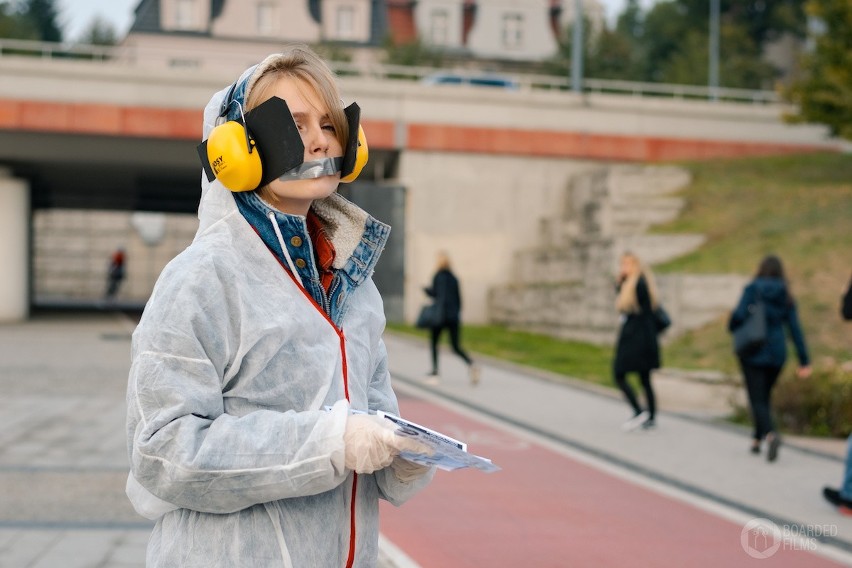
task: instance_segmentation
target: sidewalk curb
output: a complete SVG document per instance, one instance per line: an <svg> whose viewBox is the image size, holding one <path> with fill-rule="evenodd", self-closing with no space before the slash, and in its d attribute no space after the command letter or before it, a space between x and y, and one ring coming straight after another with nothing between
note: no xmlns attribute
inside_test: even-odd
<svg viewBox="0 0 852 568"><path fill-rule="evenodd" d="M537 380L579 390L613 400L620 400L623 395L614 387L606 387L577 378L504 360L487 355L473 352L472 356L476 361ZM751 434L751 427L723 420L714 419L686 412L659 410L659 414L672 416L692 422L740 434L745 438L749 438ZM845 463L845 457L811 447L798 441L792 441L784 437L784 448L791 448L810 455L827 459L841 463ZM419 347L428 346L427 339L392 330L386 329L385 334ZM442 345L438 347L449 352L449 347Z"/></svg>

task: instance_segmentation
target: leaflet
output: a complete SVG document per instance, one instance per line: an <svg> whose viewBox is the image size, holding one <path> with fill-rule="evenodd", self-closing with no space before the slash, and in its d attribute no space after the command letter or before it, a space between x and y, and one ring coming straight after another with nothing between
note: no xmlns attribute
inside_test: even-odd
<svg viewBox="0 0 852 568"><path fill-rule="evenodd" d="M433 451L432 455L404 451L399 456L412 462L429 466L437 466L440 470L451 471L468 467L477 469L486 473L491 473L502 469L490 460L467 452L467 445L460 441L418 424L389 413L377 410L376 414L397 424L400 428L394 433L398 435L413 438L427 446Z"/></svg>

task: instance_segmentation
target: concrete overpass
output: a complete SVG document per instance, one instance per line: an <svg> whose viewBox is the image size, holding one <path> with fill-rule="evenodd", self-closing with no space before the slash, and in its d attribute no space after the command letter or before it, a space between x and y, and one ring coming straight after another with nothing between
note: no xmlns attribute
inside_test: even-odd
<svg viewBox="0 0 852 568"><path fill-rule="evenodd" d="M360 102L371 153L369 171L362 175L361 187L405 187L403 313L410 315L420 301L419 288L429 280L435 250L450 248L466 288L468 321L484 320L487 290L509 271L511 254L531 244L540 214L552 210L571 175L602 162L654 162L840 149L821 127L784 124L780 117L784 109L778 104L711 103L704 101L602 94L428 86L415 82L344 76L341 81L345 99ZM184 70L153 70L128 63L0 56L0 257L6 270L0 277L0 320L25 318L32 300L32 214L45 209L87 209L192 213L197 203L200 171L195 150L201 134L201 111L211 94L236 78L230 73L219 76Z"/></svg>

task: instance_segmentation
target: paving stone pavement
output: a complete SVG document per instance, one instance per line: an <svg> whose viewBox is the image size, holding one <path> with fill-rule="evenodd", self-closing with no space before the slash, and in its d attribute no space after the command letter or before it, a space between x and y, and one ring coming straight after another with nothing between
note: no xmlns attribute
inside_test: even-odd
<svg viewBox="0 0 852 568"><path fill-rule="evenodd" d="M0 412L5 426L0 431L0 568L134 568L144 566L144 552L152 524L135 513L123 493L127 472L127 455L124 439L124 396L129 359L129 342L134 323L120 313L53 313L48 316L36 314L28 323L0 325Z"/></svg>
<svg viewBox="0 0 852 568"><path fill-rule="evenodd" d="M130 340L136 322L119 312L54 311L34 314L28 322L0 325L0 416L4 417L0 435L0 568L144 568L145 550L153 524L135 513L124 493L128 462L124 431L126 382L129 368ZM378 568L410 568L413 564L393 544L382 538Z"/></svg>

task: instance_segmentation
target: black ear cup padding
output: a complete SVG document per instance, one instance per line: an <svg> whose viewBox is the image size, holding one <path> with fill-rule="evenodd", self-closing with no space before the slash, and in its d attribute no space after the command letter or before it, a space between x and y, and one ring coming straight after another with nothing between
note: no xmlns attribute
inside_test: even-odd
<svg viewBox="0 0 852 568"><path fill-rule="evenodd" d="M358 150L358 141L360 118L360 107L354 102L348 106L344 110L348 125L349 133L346 147L344 150L344 157L342 165L341 176L344 178L352 173L355 167Z"/></svg>
<svg viewBox="0 0 852 568"><path fill-rule="evenodd" d="M203 169L209 182L213 182L215 179L215 175L213 171L207 155L207 140L205 140L196 147L197 151L202 163Z"/></svg>
<svg viewBox="0 0 852 568"><path fill-rule="evenodd" d="M246 122L250 133L260 151L260 155L263 163L263 173L260 185L264 185L276 179L286 172L302 164L304 159L304 145L286 102L281 98L273 96L246 114ZM263 148L275 148L274 152L263 152Z"/></svg>

